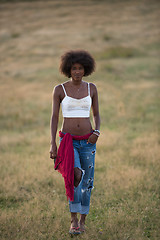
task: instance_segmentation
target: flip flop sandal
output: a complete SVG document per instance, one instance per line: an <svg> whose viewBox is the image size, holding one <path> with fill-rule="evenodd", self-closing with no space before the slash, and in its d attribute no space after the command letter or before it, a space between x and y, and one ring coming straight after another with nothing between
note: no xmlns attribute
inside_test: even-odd
<svg viewBox="0 0 160 240"><path fill-rule="evenodd" d="M69 233L72 234L76 235L77 234L81 234L80 230L79 229L81 228L77 227L72 227L71 229L70 227Z"/></svg>
<svg viewBox="0 0 160 240"><path fill-rule="evenodd" d="M85 231L85 225L81 225L79 222L79 229L81 233L84 233Z"/></svg>

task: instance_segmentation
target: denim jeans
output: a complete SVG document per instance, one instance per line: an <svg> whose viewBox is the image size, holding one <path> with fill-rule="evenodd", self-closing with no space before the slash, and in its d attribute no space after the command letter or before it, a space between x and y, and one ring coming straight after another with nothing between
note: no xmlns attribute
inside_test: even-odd
<svg viewBox="0 0 160 240"><path fill-rule="evenodd" d="M96 152L96 144L87 143L87 140L73 140L74 156L74 166L75 168L79 168L82 172L82 177L80 182L78 186L74 188L74 201L69 200L69 204L70 212L78 212L81 214L88 214L89 212L90 204L91 190L93 189L94 173L95 154Z"/></svg>

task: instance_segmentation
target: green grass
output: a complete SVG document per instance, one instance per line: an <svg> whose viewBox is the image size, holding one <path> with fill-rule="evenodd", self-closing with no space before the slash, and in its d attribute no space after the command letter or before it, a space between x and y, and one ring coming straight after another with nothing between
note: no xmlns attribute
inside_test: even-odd
<svg viewBox="0 0 160 240"><path fill-rule="evenodd" d="M3 9L1 14L2 28L0 35L0 52L3 59L0 77L0 93L1 97L0 112L0 202L1 213L0 220L0 235L2 240L12 239L17 240L69 240L70 215L64 187L64 182L60 174L53 169L53 163L49 158L50 136L50 118L52 102L52 91L54 86L68 80L58 72L60 55L68 49L83 48L91 52L96 60L96 72L85 80L95 83L98 88L101 120L101 135L98 141L97 146L94 187L92 192L90 213L86 221L86 234L77 237L77 239L94 240L158 240L160 224L159 208L160 204L160 166L159 162L160 150L159 125L160 127L159 70L159 59L160 47L158 35L159 27L157 20L159 16L159 2L145 0L140 3L136 1L86 1L80 1L76 4L74 0L58 1L13 1L4 1L1 5ZM60 112L58 131L62 123L62 116Z"/></svg>
<svg viewBox="0 0 160 240"><path fill-rule="evenodd" d="M136 49L129 47L115 46L117 47L111 47L99 53L97 53L96 58L99 60L103 60L115 58L131 58L137 56L141 56L141 53Z"/></svg>

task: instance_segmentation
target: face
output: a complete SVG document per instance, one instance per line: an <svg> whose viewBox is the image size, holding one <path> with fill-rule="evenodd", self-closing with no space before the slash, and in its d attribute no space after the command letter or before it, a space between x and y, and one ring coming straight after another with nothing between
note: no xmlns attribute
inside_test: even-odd
<svg viewBox="0 0 160 240"><path fill-rule="evenodd" d="M81 81L83 76L84 76L84 68L81 64L77 63L76 63L72 65L71 70L71 76L73 80L77 81Z"/></svg>

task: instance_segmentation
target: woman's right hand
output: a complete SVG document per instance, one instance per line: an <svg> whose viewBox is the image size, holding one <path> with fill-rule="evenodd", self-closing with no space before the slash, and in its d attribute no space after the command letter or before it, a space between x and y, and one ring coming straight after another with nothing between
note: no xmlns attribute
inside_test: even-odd
<svg viewBox="0 0 160 240"><path fill-rule="evenodd" d="M50 157L51 159L55 159L56 161L57 153L57 147L56 143L54 144L52 144L50 150Z"/></svg>

